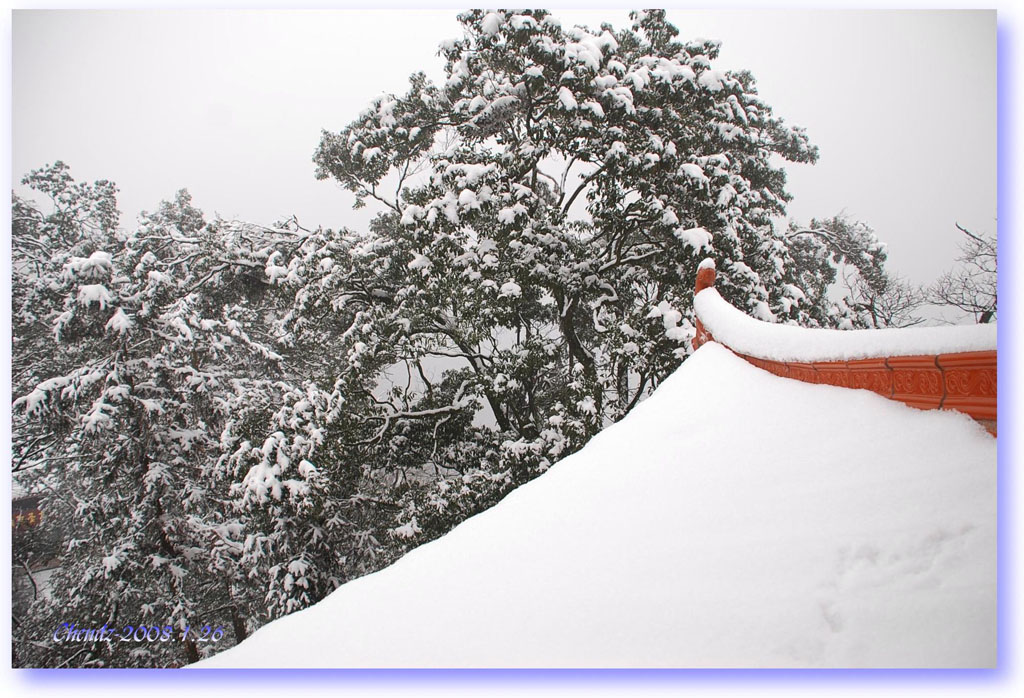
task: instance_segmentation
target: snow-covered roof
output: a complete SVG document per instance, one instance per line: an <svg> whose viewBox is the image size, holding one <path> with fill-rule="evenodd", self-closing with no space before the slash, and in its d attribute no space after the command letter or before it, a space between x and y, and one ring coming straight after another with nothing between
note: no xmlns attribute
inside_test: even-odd
<svg viewBox="0 0 1024 698"><path fill-rule="evenodd" d="M880 357L924 355L997 350L996 324L850 330L842 331L770 323L758 320L742 312L723 299L715 288L706 288L695 295L694 304L696 314L716 340L741 353L768 360L800 362L841 361Z"/></svg>
<svg viewBox="0 0 1024 698"><path fill-rule="evenodd" d="M319 604L269 624L238 645L198 665L215 667L993 667L996 657L996 443L976 422L958 413L915 410L868 392L786 380L755 368L716 343L701 348L626 418L597 435L585 448L440 539L415 549L389 568L346 584Z"/></svg>

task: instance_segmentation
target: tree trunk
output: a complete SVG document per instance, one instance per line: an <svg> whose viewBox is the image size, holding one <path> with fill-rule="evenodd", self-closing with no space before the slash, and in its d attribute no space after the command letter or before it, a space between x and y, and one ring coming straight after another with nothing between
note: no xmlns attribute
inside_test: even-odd
<svg viewBox="0 0 1024 698"><path fill-rule="evenodd" d="M186 657L186 664L191 664L199 661L200 657L198 651L197 645L193 639L186 637L183 642L183 647Z"/></svg>
<svg viewBox="0 0 1024 698"><path fill-rule="evenodd" d="M231 606L231 614L232 624L237 644L246 639L247 633L244 620L240 615L236 606Z"/></svg>

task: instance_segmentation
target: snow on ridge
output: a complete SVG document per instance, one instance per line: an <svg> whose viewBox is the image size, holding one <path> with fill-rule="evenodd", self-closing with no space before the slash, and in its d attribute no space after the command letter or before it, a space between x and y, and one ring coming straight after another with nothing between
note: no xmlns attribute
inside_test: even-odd
<svg viewBox="0 0 1024 698"><path fill-rule="evenodd" d="M765 322L751 317L724 300L715 288L707 288L698 293L694 300L695 312L705 327L718 342L740 353L767 360L805 362L841 361L892 356L909 356L994 350L998 347L996 323L955 326L844 330L809 328Z"/></svg>
<svg viewBox="0 0 1024 698"><path fill-rule="evenodd" d="M266 625L240 644L198 664L202 667L992 667L996 658L996 445L974 421L957 413L915 410L870 393L786 380L757 369L713 342L702 347L624 419L601 432L586 447L441 538L413 550L389 568L345 584L319 604Z"/></svg>

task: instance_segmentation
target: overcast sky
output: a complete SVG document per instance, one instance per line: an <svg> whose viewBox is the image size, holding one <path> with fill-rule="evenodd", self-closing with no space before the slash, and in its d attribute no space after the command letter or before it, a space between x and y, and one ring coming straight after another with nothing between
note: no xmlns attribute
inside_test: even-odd
<svg viewBox="0 0 1024 698"><path fill-rule="evenodd" d="M422 70L439 80L443 71L436 44L461 33L453 10L335 11L15 12L13 27L13 175L16 180L31 169L61 158L78 180L113 179L119 186L123 226L130 226L140 210L152 208L184 186L204 211L266 223L295 213L306 226L358 227L366 214L351 210L352 196L333 183L315 181L311 159L322 129L341 130L380 92L405 92L409 73ZM844 211L872 226L889 246L890 268L917 282L928 282L952 264L960 237L955 221L979 232L996 233L996 72L995 13L982 11L668 11L684 38L703 36L723 41L719 67L750 69L758 80L761 94L786 121L806 127L821 156L818 165L789 165L790 215L802 221ZM556 10L564 24L627 26L627 12L611 10Z"/></svg>

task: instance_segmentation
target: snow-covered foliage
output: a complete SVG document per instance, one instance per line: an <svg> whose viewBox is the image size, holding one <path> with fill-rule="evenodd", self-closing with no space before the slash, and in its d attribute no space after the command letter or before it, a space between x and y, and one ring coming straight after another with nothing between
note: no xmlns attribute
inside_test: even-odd
<svg viewBox="0 0 1024 698"><path fill-rule="evenodd" d="M786 237L784 272L781 280L780 311L776 316L780 321L812 327L837 327L841 329L901 327L917 324L922 321L913 314L923 302L921 295L885 269L887 254L885 245L865 223L841 215L825 220L812 219L808 227L802 227L791 221Z"/></svg>
<svg viewBox="0 0 1024 698"><path fill-rule="evenodd" d="M340 394L372 393L382 380L400 385L371 409L373 429L357 443L375 451L369 461L439 474L432 486L411 488L403 522L415 515L424 540L574 451L605 426L622 418L689 354L693 329L692 292L697 263L710 254L719 262L719 290L732 302L760 319L817 326L864 326L861 320L827 295L841 263L874 275L884 262L884 249L867 229L859 225L832 226L829 238L776 231L771 222L788 201L781 161L814 162L817 153L801 129L787 126L758 95L751 74L715 71L716 41L681 41L661 10L634 14L630 30L564 28L543 10L464 12L465 37L442 44L447 77L441 86L416 73L406 95L382 95L340 133L325 132L314 158L321 178L333 178L355 194L358 206L373 202L381 211L368 233L318 232L280 264L283 284L295 290L296 309L285 325L297 343L319 342L330 355L348 358L336 380L351 381ZM451 368L431 372L441 356Z"/></svg>
<svg viewBox="0 0 1024 698"><path fill-rule="evenodd" d="M250 613L266 592L247 580L247 556L262 534L229 489L239 478L224 454L223 435L239 420L238 404L263 394L271 411L284 397L266 388L266 375L282 375L281 362L263 318L273 310L261 260L278 241L264 231L204 219L184 191L154 213L144 213L135 231L119 233L113 185L76 185L61 162L25 177L25 184L50 197L52 212L22 198L14 200L14 279L15 466L23 481L46 496L47 524L59 527L64 546L50 604L39 604L20 627L38 629L59 616L79 623L130 622L172 625L179 633L213 607L239 638L259 623ZM80 661L93 665L154 666L197 659L195 642L180 643L98 644ZM22 662L54 666L82 648L43 647L41 656L38 644L19 644Z"/></svg>
<svg viewBox="0 0 1024 698"><path fill-rule="evenodd" d="M564 28L544 11L471 11L460 15L466 36L442 45L448 79L440 86L417 73L406 95L383 95L341 133L325 132L315 158L320 178L333 177L356 194L359 205L373 199L383 209L368 237L350 243L349 259L322 273L321 256L336 253L328 239L288 262L301 306L292 331L301 332L310 307L347 309L353 319L334 333L342 343L334 351L356 362L383 355L382 367L399 361L414 379L408 411L438 395L419 369L423 359L440 354L462 360L445 378L453 386L463 383L494 418L499 434L491 457L518 482L574 450L605 425L622 417L687 355L693 330L691 298L696 263L714 253L724 271L723 292L766 317L804 318L800 306L778 289L789 270L788 238L773 231L771 217L785 212L784 173L772 157L807 163L817 156L802 130L785 125L758 96L751 75L713 70L719 44L711 41L681 42L661 11L636 13L631 30ZM442 449L431 446L431 465L452 472ZM333 333L321 322L314 334L323 342ZM352 267L363 269L360 279L342 277ZM466 416L478 409L474 401L459 408Z"/></svg>
<svg viewBox="0 0 1024 698"><path fill-rule="evenodd" d="M381 392L382 377L407 348L397 344L385 353L371 317L341 297L315 296L302 263L310 262L324 287L369 288L384 254L356 234L303 230L294 220L268 227L205 219L184 190L128 232L118 231L114 186L78 186L61 163L29 174L24 183L52 197L53 212L25 199L14 200L14 465L21 484L43 495L47 524L64 544L51 598L41 599L18 624L20 665L54 666L75 656L75 666L166 666L194 661L212 646L189 642L100 644L83 649L39 641L37 628L54 626L71 616L83 623L132 621L174 626L178 634L192 624L216 621L231 629L219 649L274 617L308 606L348 579L378 569L424 538L490 503L513 480L495 467L480 476L489 458L494 463L501 435L472 424L481 392L470 380L448 375L413 405L397 407L409 395ZM459 503L446 509L445 490L425 487L440 467L466 473L466 482L447 496ZM424 527L416 522L417 500L429 509ZM69 212L114 211L112 216L71 217ZM402 274L420 272L395 259Z"/></svg>

